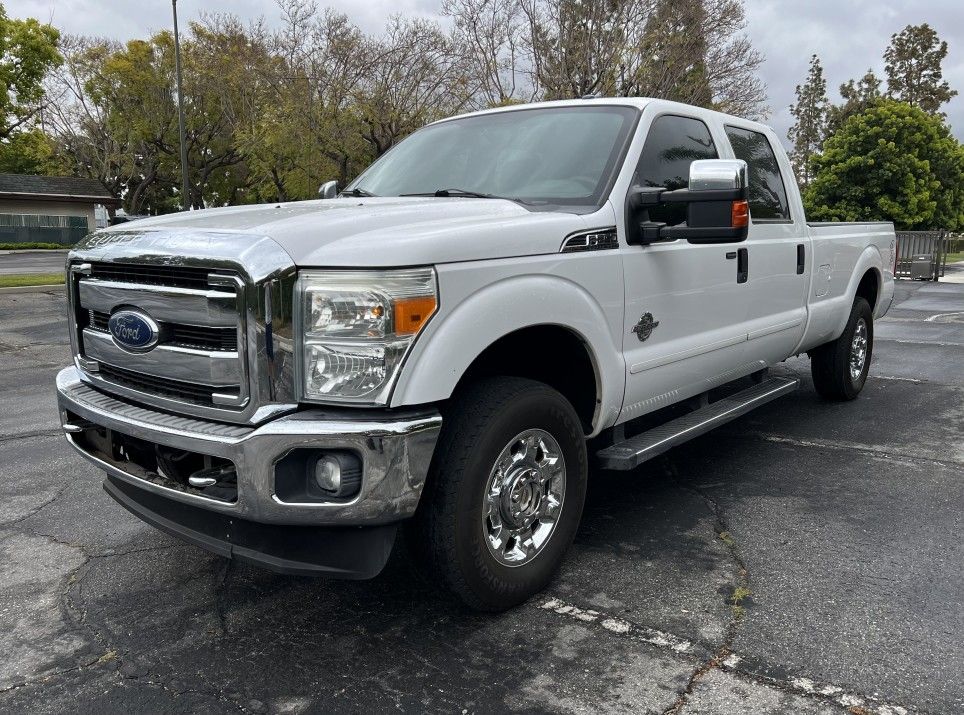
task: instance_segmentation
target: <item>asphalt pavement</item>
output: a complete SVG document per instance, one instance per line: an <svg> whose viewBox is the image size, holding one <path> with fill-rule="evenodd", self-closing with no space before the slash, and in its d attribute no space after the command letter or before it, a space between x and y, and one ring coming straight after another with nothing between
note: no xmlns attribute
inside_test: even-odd
<svg viewBox="0 0 964 715"><path fill-rule="evenodd" d="M58 429L52 378L69 357L61 293L0 294L0 602L0 712L408 712L857 713L964 712L964 556L961 538L964 526L964 285L899 282L895 308L878 326L871 375L859 400L844 404L822 402L812 390L807 359L794 359L777 369L801 375L802 389L628 474L594 472L583 523L565 567L546 592L507 614L487 616L464 613L414 578L402 552L374 582L342 582L278 576L222 559L168 537L133 518L100 490L101 474L71 453Z"/></svg>
<svg viewBox="0 0 964 715"><path fill-rule="evenodd" d="M0 275L58 273L63 273L66 257L66 251L52 250L38 250L34 251L0 251Z"/></svg>

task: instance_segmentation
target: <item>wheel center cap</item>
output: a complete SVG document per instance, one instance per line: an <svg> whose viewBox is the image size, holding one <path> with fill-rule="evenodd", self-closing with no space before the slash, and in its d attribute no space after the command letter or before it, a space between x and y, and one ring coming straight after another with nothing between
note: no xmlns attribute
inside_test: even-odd
<svg viewBox="0 0 964 715"><path fill-rule="evenodd" d="M503 491L502 516L514 528L527 527L539 513L543 499L543 493L536 470L524 469L509 477L508 488Z"/></svg>

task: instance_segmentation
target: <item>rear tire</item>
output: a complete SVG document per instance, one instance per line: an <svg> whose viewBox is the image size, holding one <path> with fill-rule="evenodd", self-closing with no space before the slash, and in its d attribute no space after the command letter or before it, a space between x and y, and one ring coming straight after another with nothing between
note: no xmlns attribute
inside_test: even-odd
<svg viewBox="0 0 964 715"><path fill-rule="evenodd" d="M858 395L866 382L872 355L873 341L873 315L869 304L863 297L856 297L846 326L840 337L810 352L812 377L816 391L825 398L838 401L854 400Z"/></svg>
<svg viewBox="0 0 964 715"><path fill-rule="evenodd" d="M517 605L543 589L557 570L576 533L584 504L588 471L586 444L579 416L565 397L545 384L521 378L497 377L476 382L460 392L445 411L442 431L419 509L409 528L416 559L443 587L471 608L484 611L502 611Z"/></svg>

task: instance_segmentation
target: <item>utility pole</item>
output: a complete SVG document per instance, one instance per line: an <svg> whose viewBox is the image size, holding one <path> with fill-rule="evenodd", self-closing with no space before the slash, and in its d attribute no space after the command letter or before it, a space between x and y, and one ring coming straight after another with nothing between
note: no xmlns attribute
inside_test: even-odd
<svg viewBox="0 0 964 715"><path fill-rule="evenodd" d="M178 100L180 154L182 181L182 211L191 210L189 189L185 118L183 100L182 76L176 4L178 0L172 0L174 27L175 56L176 81Z"/></svg>

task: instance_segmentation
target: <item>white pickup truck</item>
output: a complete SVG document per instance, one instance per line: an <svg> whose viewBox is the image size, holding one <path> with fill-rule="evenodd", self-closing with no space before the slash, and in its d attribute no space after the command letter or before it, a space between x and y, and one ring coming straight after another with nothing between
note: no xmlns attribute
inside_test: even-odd
<svg viewBox="0 0 964 715"><path fill-rule="evenodd" d="M828 399L853 400L867 379L875 322L892 304L895 233L890 223L808 225L788 160L774 132L758 123L662 100L590 98L495 109L432 123L400 143L339 194L326 184L322 200L216 209L152 218L96 232L67 257L69 318L74 363L56 379L63 427L72 447L107 472L106 492L141 519L216 553L283 572L369 579L382 570L401 526L426 570L471 607L491 611L511 607L544 587L570 547L580 519L590 467L625 470L798 387L795 379L768 376L768 368L798 353L809 353L816 390Z"/></svg>

